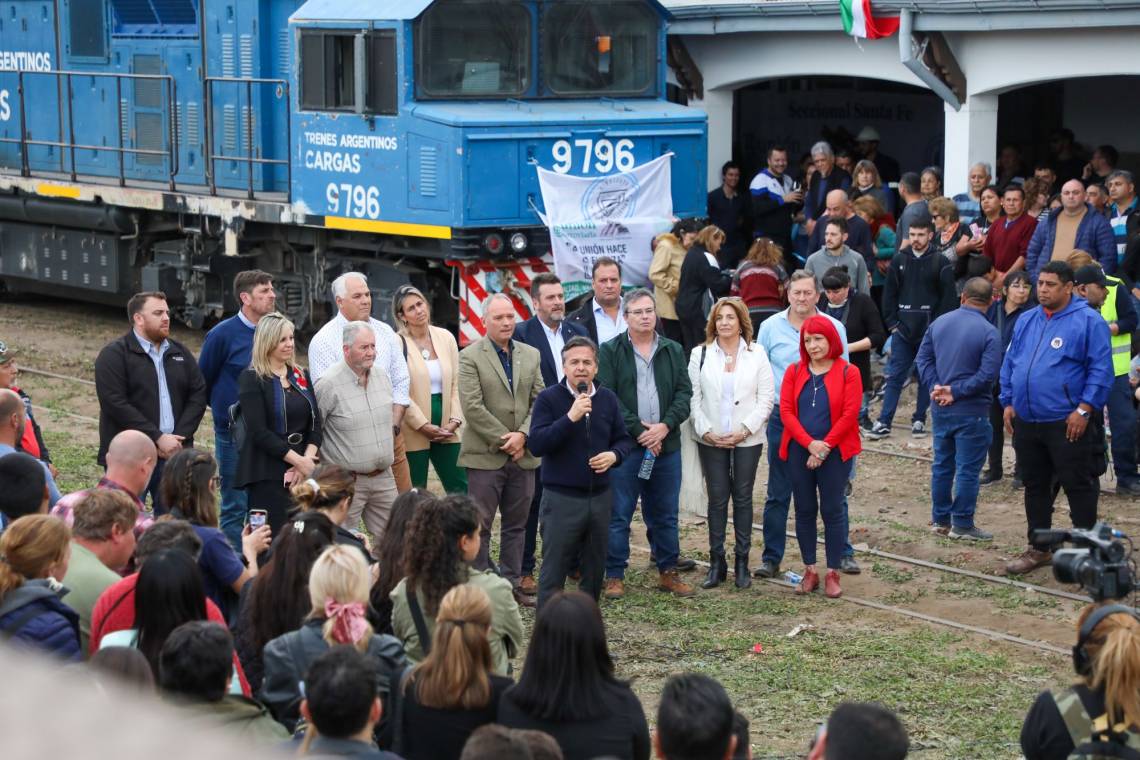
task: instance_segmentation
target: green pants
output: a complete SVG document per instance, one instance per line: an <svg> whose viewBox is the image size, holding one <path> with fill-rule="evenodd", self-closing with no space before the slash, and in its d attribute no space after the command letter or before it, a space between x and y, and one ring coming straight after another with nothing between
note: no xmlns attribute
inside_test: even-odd
<svg viewBox="0 0 1140 760"><path fill-rule="evenodd" d="M428 465L430 459L446 493L466 493L468 488L466 470L457 465L460 448L460 443L440 443L432 442L428 449L406 452L413 486L422 489L427 487ZM432 394L430 418L431 424L440 426L442 422L442 394Z"/></svg>

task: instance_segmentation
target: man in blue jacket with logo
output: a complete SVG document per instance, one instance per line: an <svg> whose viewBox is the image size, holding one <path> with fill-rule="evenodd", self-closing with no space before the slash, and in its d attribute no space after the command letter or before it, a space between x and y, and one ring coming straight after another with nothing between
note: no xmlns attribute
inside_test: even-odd
<svg viewBox="0 0 1140 760"><path fill-rule="evenodd" d="M1105 471L1103 422L1101 416L1113 379L1109 326L1082 298L1074 295L1074 273L1066 262L1054 261L1045 264L1037 278L1039 307L1020 317L1002 367L1000 396L1006 429L1011 435L1016 428L1015 449L1023 469L1029 549L1005 567L1010 574L1022 574L1052 562L1052 546L1035 546L1032 537L1034 529L1051 529L1053 506L1058 487L1065 490L1075 528L1090 529L1096 523L1100 475Z"/></svg>

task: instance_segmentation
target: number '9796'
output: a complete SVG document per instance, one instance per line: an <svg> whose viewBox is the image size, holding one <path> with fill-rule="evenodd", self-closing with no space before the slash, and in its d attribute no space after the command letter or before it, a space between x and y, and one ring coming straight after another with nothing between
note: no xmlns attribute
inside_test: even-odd
<svg viewBox="0 0 1140 760"><path fill-rule="evenodd" d="M606 174L612 171L626 172L634 169L635 161L633 153L634 141L629 139L620 139L614 142L608 139L579 138L572 141L560 140L552 145L553 171L563 174L578 170L582 174L588 174L592 170L600 174Z"/></svg>
<svg viewBox="0 0 1140 760"><path fill-rule="evenodd" d="M352 217L377 219L380 214L379 189L375 186L364 186L347 183L329 183L326 188L326 199L328 206L328 213Z"/></svg>

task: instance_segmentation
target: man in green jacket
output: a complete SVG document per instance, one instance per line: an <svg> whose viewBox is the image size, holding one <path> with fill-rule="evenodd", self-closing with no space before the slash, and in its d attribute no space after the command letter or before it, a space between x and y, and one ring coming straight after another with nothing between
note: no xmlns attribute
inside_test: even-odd
<svg viewBox="0 0 1140 760"><path fill-rule="evenodd" d="M288 730L274 720L268 709L255 700L240 696L227 694L232 675L233 642L229 631L222 625L207 621L196 621L180 625L169 635L160 652L158 682L164 695L184 708L193 722L216 726L251 743L278 745L289 738Z"/></svg>
<svg viewBox="0 0 1140 760"><path fill-rule="evenodd" d="M628 330L600 346L598 381L617 395L628 432L638 442L634 450L611 474L613 499L606 567L605 597L618 598L624 595L624 572L628 565L630 524L639 496L659 575L658 588L681 596L691 596L695 590L676 574L679 554L678 511L681 480L680 424L689 416L692 391L682 345L655 332L657 317L653 295L646 289L637 289L627 294L623 306Z"/></svg>

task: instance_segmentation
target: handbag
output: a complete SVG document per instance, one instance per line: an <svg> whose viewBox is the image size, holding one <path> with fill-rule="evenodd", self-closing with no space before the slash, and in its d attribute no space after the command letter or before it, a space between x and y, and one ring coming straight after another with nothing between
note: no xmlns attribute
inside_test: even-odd
<svg viewBox="0 0 1140 760"><path fill-rule="evenodd" d="M236 450L240 451L244 445L247 432L247 426L241 409L240 401L234 403L228 407L228 413L230 422L229 429L231 440Z"/></svg>

